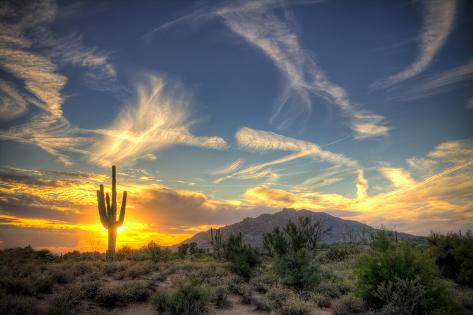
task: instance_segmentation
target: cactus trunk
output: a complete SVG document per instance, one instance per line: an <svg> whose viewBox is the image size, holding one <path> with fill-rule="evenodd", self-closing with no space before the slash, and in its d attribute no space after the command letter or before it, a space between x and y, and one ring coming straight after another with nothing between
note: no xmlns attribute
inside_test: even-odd
<svg viewBox="0 0 473 315"><path fill-rule="evenodd" d="M110 228L112 229L108 229L108 249L106 254L107 258L107 260L112 261L114 260L115 255L116 243L117 233L117 229L115 228Z"/></svg>
<svg viewBox="0 0 473 315"><path fill-rule="evenodd" d="M126 207L127 192L124 191L118 222L116 217L117 211L116 177L116 167L112 165L112 186L111 201L108 193L105 194L103 185L100 185L100 190L97 190L98 209L101 223L108 231L108 241L107 260L112 261L114 260L115 254L117 231L118 227L122 226L124 219Z"/></svg>

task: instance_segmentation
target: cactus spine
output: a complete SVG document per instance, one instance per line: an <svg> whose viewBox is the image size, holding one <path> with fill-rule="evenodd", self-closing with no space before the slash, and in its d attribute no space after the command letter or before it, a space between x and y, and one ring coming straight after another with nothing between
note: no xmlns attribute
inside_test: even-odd
<svg viewBox="0 0 473 315"><path fill-rule="evenodd" d="M116 219L117 209L116 178L116 167L112 165L112 192L111 201L109 194L104 192L104 187L101 183L100 188L97 192L98 209L101 223L108 231L108 241L107 260L112 261L115 256L116 240L118 227L122 226L124 221L126 205L127 193L125 190L123 194L121 208L118 220Z"/></svg>

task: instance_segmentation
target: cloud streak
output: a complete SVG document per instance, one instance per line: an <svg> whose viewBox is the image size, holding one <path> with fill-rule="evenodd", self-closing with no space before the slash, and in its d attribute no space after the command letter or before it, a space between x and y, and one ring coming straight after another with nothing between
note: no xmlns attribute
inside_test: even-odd
<svg viewBox="0 0 473 315"><path fill-rule="evenodd" d="M357 162L343 155L324 150L314 143L295 139L287 137L271 132L244 127L241 127L234 136L240 149L244 150L260 152L283 151L292 153L280 158L259 164L249 166L219 178L214 181L214 183L220 183L230 178L251 179L264 177L270 174L273 181L277 179L279 175L269 169L269 167L286 163L301 158L309 157L328 162L332 164L339 165L351 168L358 168L359 166Z"/></svg>
<svg viewBox="0 0 473 315"><path fill-rule="evenodd" d="M125 107L108 129L90 131L102 136L101 140L94 145L91 156L91 161L100 165L108 165L119 162L123 165L132 164L141 157L169 146L178 145L183 145L215 149L226 149L227 145L224 139L217 137L205 137L193 135L189 130L191 126L189 105L191 100L182 90L175 86L154 75L148 75L146 83L137 86L137 98L136 103Z"/></svg>
<svg viewBox="0 0 473 315"><path fill-rule="evenodd" d="M431 63L438 52L444 44L448 37L452 29L455 15L456 1L433 0L423 1L424 9L424 14L422 28L418 40L418 55L414 62L398 73L390 76L373 84L373 88L380 88L387 87L411 78L425 70Z"/></svg>

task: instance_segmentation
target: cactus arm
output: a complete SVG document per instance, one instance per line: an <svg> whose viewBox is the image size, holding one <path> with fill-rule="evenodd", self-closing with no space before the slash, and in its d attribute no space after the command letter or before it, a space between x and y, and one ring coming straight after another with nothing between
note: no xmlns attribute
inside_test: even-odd
<svg viewBox="0 0 473 315"><path fill-rule="evenodd" d="M118 222L117 223L117 227L121 226L123 224L124 220L126 207L127 193L128 192L124 191L123 195L121 208Z"/></svg>
<svg viewBox="0 0 473 315"><path fill-rule="evenodd" d="M108 228L108 219L106 213L104 198L103 193L103 185L101 185L101 190L96 190L97 194L98 208L99 212L100 220L102 224L105 228Z"/></svg>
<svg viewBox="0 0 473 315"><path fill-rule="evenodd" d="M110 197L108 192L107 191L106 196L107 215L109 218L110 219L112 217L111 212Z"/></svg>
<svg viewBox="0 0 473 315"><path fill-rule="evenodd" d="M117 207L117 203L116 185L116 168L114 164L112 167L112 182L111 209L111 214L114 222L116 219Z"/></svg>

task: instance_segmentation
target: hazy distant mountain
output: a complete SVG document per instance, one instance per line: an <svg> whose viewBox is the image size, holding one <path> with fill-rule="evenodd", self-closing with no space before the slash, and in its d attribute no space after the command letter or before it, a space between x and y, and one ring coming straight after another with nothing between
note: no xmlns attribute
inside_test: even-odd
<svg viewBox="0 0 473 315"><path fill-rule="evenodd" d="M271 232L274 227L279 226L283 226L290 220L296 222L300 216L313 218L311 220L321 220L325 226L331 228L330 233L322 238L322 242L331 243L355 240L361 240L363 237L368 238L369 234L374 228L356 221L342 219L323 212L315 212L307 210L297 210L285 208L281 211L273 214L263 214L255 218L246 218L240 222L220 228L225 238L232 233L242 233L245 242L257 248L262 248L263 244L263 234ZM186 240L182 243L196 242L202 248L206 248L210 247L210 230L205 232L201 232ZM398 233L398 238L413 238L414 236L404 233Z"/></svg>

